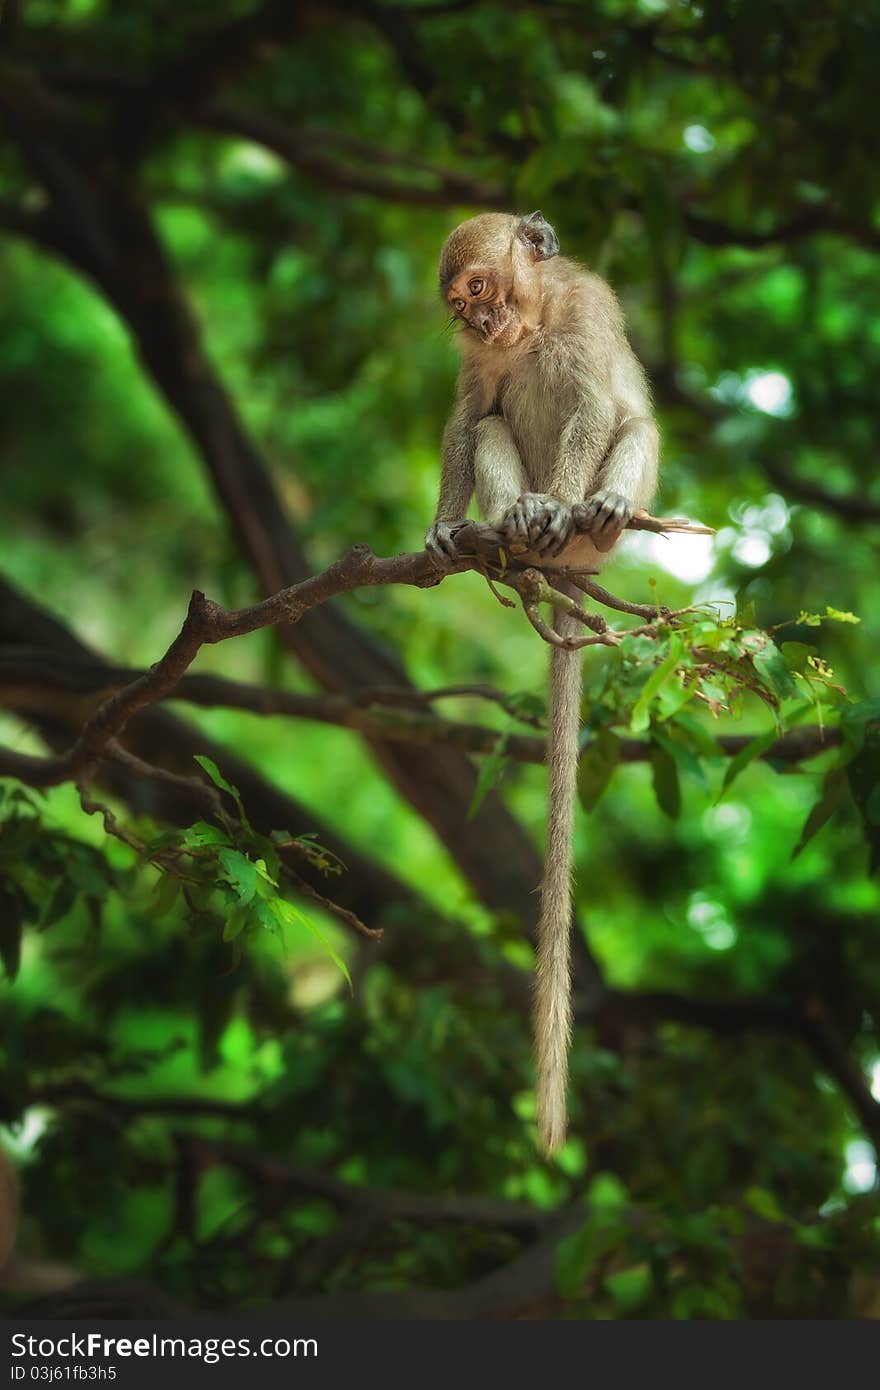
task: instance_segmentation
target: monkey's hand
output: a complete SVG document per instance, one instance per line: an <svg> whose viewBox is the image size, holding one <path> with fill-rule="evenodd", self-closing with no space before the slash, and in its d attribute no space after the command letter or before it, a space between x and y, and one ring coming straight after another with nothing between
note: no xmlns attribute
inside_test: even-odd
<svg viewBox="0 0 880 1390"><path fill-rule="evenodd" d="M446 569L460 559L454 535L461 526L462 522L451 522L437 521L429 529L425 538L425 547L431 559L438 568Z"/></svg>
<svg viewBox="0 0 880 1390"><path fill-rule="evenodd" d="M611 490L604 489L597 491L573 509L577 529L590 536L597 549L604 552L611 549L634 514L635 506L620 494Z"/></svg>
<svg viewBox="0 0 880 1390"><path fill-rule="evenodd" d="M520 496L504 518L501 527L511 545L518 545L542 555L554 557L563 550L571 538L573 527L571 510L559 499L546 494L525 493Z"/></svg>

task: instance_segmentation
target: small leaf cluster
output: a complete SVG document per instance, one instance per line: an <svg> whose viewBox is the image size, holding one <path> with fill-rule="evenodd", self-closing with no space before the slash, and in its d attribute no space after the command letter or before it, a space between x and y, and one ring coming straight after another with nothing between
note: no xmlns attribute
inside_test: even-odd
<svg viewBox="0 0 880 1390"><path fill-rule="evenodd" d="M129 864L120 868L103 853L46 821L41 796L11 780L0 782L0 956L7 979L14 980L19 972L24 927L33 927L42 933L60 922L81 902L94 929L100 928L104 904L112 893L126 893L132 884L131 856L122 852Z"/></svg>
<svg viewBox="0 0 880 1390"><path fill-rule="evenodd" d="M588 690L583 749L579 769L579 796L584 809L592 811L606 791L632 737L647 738L654 793L661 810L674 820L682 811L681 774L690 776L709 792L708 769L726 763L719 792L725 794L745 768L765 754L782 734L809 720L824 726L830 718L846 727L859 722L846 693L814 645L798 641L777 641L777 633L756 628L752 609L744 609L727 619L696 610L680 615L653 635L629 634L613 654L595 693ZM729 757L716 734L734 728L748 711L764 709L773 721ZM855 623L859 619L829 607L823 615L801 613L796 621L801 626L817 626L824 621ZM777 772L787 771L787 764L769 760Z"/></svg>
<svg viewBox="0 0 880 1390"><path fill-rule="evenodd" d="M351 986L348 967L313 920L281 893L282 880L293 877L282 858L285 849L296 848L309 863L327 873L341 871L340 861L309 837L296 838L278 830L267 836L256 831L249 821L239 790L226 780L212 759L200 754L195 759L215 784L235 802L237 819L220 812L219 825L200 820L182 832L164 832L146 846L146 857L163 872L155 893L154 910L157 917L165 916L181 896L191 917L218 921L223 941L232 944L236 961L248 936L265 931L280 939L287 927L304 927L314 935Z"/></svg>

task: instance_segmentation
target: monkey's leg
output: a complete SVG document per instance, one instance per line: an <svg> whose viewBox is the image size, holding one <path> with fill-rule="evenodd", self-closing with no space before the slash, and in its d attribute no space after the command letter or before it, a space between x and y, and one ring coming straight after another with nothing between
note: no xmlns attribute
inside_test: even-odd
<svg viewBox="0 0 880 1390"><path fill-rule="evenodd" d="M477 426L477 441L475 457L475 490L482 513L488 522L504 532L511 542L518 542L539 555L558 553L567 541L571 530L571 518L565 505L554 497L530 492L527 474L508 424L500 415L483 417Z"/></svg>
<svg viewBox="0 0 880 1390"><path fill-rule="evenodd" d="M480 420L476 427L476 445L474 461L476 497L483 517L490 525L500 528L507 514L527 487L525 471L519 452L507 422L499 415L489 415Z"/></svg>
<svg viewBox="0 0 880 1390"><path fill-rule="evenodd" d="M612 547L635 511L649 504L655 489L658 469L659 435L655 422L650 417L631 417L620 426L608 456L601 469L598 489L588 496L580 512L581 520L588 522L587 531L599 551L606 551Z"/></svg>

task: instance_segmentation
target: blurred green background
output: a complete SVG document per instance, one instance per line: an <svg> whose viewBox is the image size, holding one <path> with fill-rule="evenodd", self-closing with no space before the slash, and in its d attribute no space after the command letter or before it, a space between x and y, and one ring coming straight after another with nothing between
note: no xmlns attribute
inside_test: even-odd
<svg viewBox="0 0 880 1390"><path fill-rule="evenodd" d="M869 872L880 765L871 737L845 771L839 748L790 761L752 761L725 791L729 760L691 728L676 810L645 760L623 765L577 829L579 965L570 1142L553 1165L534 1152L527 998L545 778L537 763L473 761L445 742L366 741L320 702L378 686L487 684L540 710L546 654L534 631L470 573L431 588L365 588L281 634L269 629L201 652L195 671L316 697L308 719L238 708L232 695L172 702L132 724L130 745L147 761L189 776L204 752L240 790L255 828L317 835L347 866L319 888L385 935L367 942L305 897L289 929L226 940L216 904L157 894L157 871L86 813L69 783L40 794L8 777L0 813L2 1139L22 1171L22 1220L3 1302L45 1313L302 1307L326 1317L873 1318L880 1308L874 1144L880 1140L878 889ZM325 567L360 540L384 556L419 548L432 511L457 358L436 291L436 255L451 226L482 208L543 209L568 252L611 280L653 383L665 442L660 514L688 514L717 528L715 538L631 536L606 576L615 592L644 602L713 604L707 611L817 647L851 704L834 695L822 717L836 728L842 707L876 719L877 382L880 377L879 6L842 0L641 0L282 4L6 0L0 23L0 555L0 742L15 755L66 749L103 692L162 656L196 587L235 607ZM168 788L125 768L103 770L99 796L141 841L199 818ZM781 711L749 693L718 719L700 714L705 734L772 734ZM444 719L536 735L496 703L464 695L429 706ZM610 658L587 653L585 716L596 724ZM834 817L792 858L811 808L822 800ZM797 617L830 608L861 619L809 625Z"/></svg>

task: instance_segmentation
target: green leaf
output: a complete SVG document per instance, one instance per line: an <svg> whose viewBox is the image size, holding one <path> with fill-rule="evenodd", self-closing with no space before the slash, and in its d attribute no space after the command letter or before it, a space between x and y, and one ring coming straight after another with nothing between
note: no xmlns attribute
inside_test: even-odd
<svg viewBox="0 0 880 1390"><path fill-rule="evenodd" d="M674 722L676 728L685 732L696 750L700 756L712 759L716 759L725 757L723 750L715 737L706 729L702 723L693 713L687 711L676 714Z"/></svg>
<svg viewBox="0 0 880 1390"><path fill-rule="evenodd" d="M647 1303L653 1289L654 1283L651 1269L646 1264L626 1269L622 1269L606 1275L602 1283L615 1304L629 1312L633 1312Z"/></svg>
<svg viewBox="0 0 880 1390"><path fill-rule="evenodd" d="M268 900L259 898L251 905L250 912L252 922L267 931L272 935L283 941L284 927L274 907L275 898Z"/></svg>
<svg viewBox="0 0 880 1390"><path fill-rule="evenodd" d="M682 682L665 684L658 692L656 718L661 721L666 721L674 718L684 706L695 697L698 686L696 681L692 680L686 684Z"/></svg>
<svg viewBox="0 0 880 1390"><path fill-rule="evenodd" d="M651 740L665 750L675 761L680 771L686 772L693 777L705 788L706 784L706 777L705 772L698 758L689 746L680 739L673 736L670 731L653 725L651 729Z"/></svg>
<svg viewBox="0 0 880 1390"><path fill-rule="evenodd" d="M838 610L830 606L826 606L825 617L831 620L846 624L860 624L861 618L849 611Z"/></svg>
<svg viewBox="0 0 880 1390"><path fill-rule="evenodd" d="M591 812L598 803L607 787L620 759L621 739L611 730L605 727L588 744L579 760L577 780L578 797L585 811Z"/></svg>
<svg viewBox="0 0 880 1390"><path fill-rule="evenodd" d="M110 886L107 877L107 867L103 860L85 846L79 846L79 852L73 855L68 864L68 875L82 893L100 901L108 896Z"/></svg>
<svg viewBox="0 0 880 1390"><path fill-rule="evenodd" d="M182 842L182 834L176 830L165 832L145 842L144 848L146 857L150 859L157 855L162 850L172 846L178 848ZM207 823L199 822L200 826Z"/></svg>
<svg viewBox="0 0 880 1390"><path fill-rule="evenodd" d="M265 860L263 858L259 858L254 861L254 867L260 879L276 888L278 887L278 879L270 873Z"/></svg>
<svg viewBox="0 0 880 1390"><path fill-rule="evenodd" d="M467 820L471 821L476 817L486 797L499 781L505 768L512 761L504 753L506 738L502 736L497 751L487 756L480 766L472 799L467 812Z"/></svg>
<svg viewBox="0 0 880 1390"><path fill-rule="evenodd" d="M234 941L246 927L248 920L248 914L245 906L239 906L232 911L225 922L222 935L222 939L226 942Z"/></svg>
<svg viewBox="0 0 880 1390"><path fill-rule="evenodd" d="M235 802L241 823L249 830L250 825L245 812L243 803L238 789L228 782L223 776L213 759L206 755L194 755L194 760L202 767L217 787L227 792Z"/></svg>
<svg viewBox="0 0 880 1390"><path fill-rule="evenodd" d="M310 918L286 899L276 898L267 906L282 926L303 925L318 940L325 951L346 979L350 990L353 995L353 984L349 970L345 962L333 948L322 932Z"/></svg>
<svg viewBox="0 0 880 1390"><path fill-rule="evenodd" d="M814 646L796 641L788 641L781 644L780 649L787 669L793 673L802 674L807 671L810 657L815 655L817 650Z"/></svg>
<svg viewBox="0 0 880 1390"><path fill-rule="evenodd" d="M755 737L732 758L726 770L719 799L727 792L735 779L747 766L762 755L778 738L777 730L770 730Z"/></svg>
<svg viewBox="0 0 880 1390"><path fill-rule="evenodd" d="M229 844L229 836L220 828L203 821L199 821L185 830L182 837L182 842L185 847L192 848Z"/></svg>
<svg viewBox="0 0 880 1390"><path fill-rule="evenodd" d="M584 1228L561 1241L557 1251L556 1277L559 1289L564 1297L574 1297L580 1292L587 1277L599 1262L618 1247L627 1237L628 1227L622 1215L611 1208L593 1213Z"/></svg>
<svg viewBox="0 0 880 1390"><path fill-rule="evenodd" d="M738 626L742 628L753 628L756 622L756 605L754 600L745 600L740 596L737 601L737 607L735 617L735 621Z"/></svg>
<svg viewBox="0 0 880 1390"><path fill-rule="evenodd" d="M245 855L236 849L224 848L218 852L218 859L223 871L221 877L231 884L242 906L251 901L256 891L257 883L257 866Z"/></svg>
<svg viewBox="0 0 880 1390"><path fill-rule="evenodd" d="M847 786L847 774L845 769L835 767L825 775L820 796L809 813L799 840L791 857L796 859L809 842L824 826L838 808Z"/></svg>
<svg viewBox="0 0 880 1390"><path fill-rule="evenodd" d="M41 930L46 929L65 917L72 908L79 895L79 888L68 875L59 880L55 887L44 911L40 925Z"/></svg>
<svg viewBox="0 0 880 1390"><path fill-rule="evenodd" d="M670 641L668 654L648 678L633 708L630 721L630 727L635 732L644 732L648 728L650 721L650 706L654 697L664 684L672 677L680 662L683 648L681 635L674 634Z"/></svg>
<svg viewBox="0 0 880 1390"><path fill-rule="evenodd" d="M757 1186L752 1186L747 1189L744 1195L744 1202L748 1207L764 1220L774 1223L784 1222L786 1219L775 1194L770 1190Z"/></svg>
<svg viewBox="0 0 880 1390"><path fill-rule="evenodd" d="M797 693L797 688L790 674L779 648L769 640L766 645L752 654L752 664L766 686L781 699L785 699Z"/></svg>
<svg viewBox="0 0 880 1390"><path fill-rule="evenodd" d="M180 880L172 873L162 873L155 889L153 900L153 915L157 918L162 918L171 910L177 899L181 886Z"/></svg>
<svg viewBox="0 0 880 1390"><path fill-rule="evenodd" d="M546 699L536 692L528 691L517 691L507 697L505 701L505 709L515 718L527 723L532 724L546 716Z"/></svg>
<svg viewBox="0 0 880 1390"><path fill-rule="evenodd" d="M845 740L849 746L858 750L864 746L866 735L871 726L880 722L880 698L874 698L859 703L846 709L841 716L841 727Z"/></svg>
<svg viewBox="0 0 880 1390"><path fill-rule="evenodd" d="M681 810L681 796L677 762L664 745L652 740L650 751L650 761L653 777L653 785L656 798L661 810L672 819L677 819Z"/></svg>

